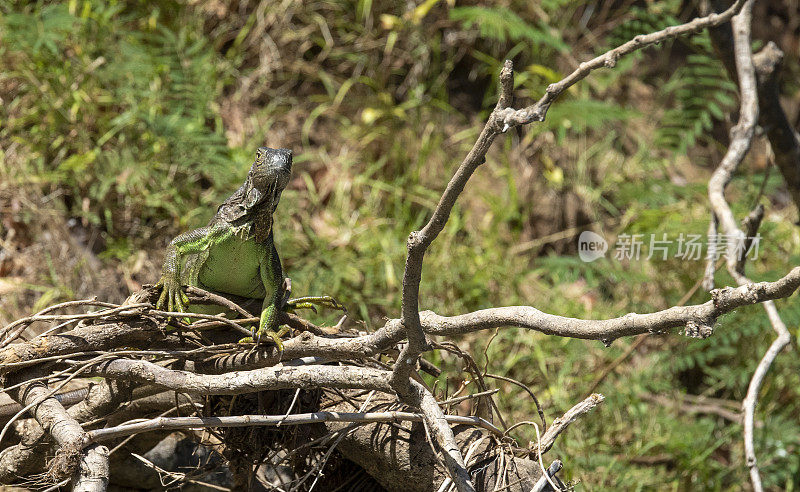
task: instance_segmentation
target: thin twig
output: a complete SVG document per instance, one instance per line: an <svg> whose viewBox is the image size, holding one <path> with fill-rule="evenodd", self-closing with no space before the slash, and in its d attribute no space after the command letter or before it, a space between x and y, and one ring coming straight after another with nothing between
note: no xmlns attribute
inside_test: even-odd
<svg viewBox="0 0 800 492"><path fill-rule="evenodd" d="M464 396L452 398L444 401L439 402L439 406L444 406L453 405L465 400L483 397L484 396L490 396L496 394L500 389L492 389L477 393L465 395Z"/></svg>
<svg viewBox="0 0 800 492"><path fill-rule="evenodd" d="M543 455L542 444L538 427L535 423L532 423L536 432L538 449L537 456L541 471L543 477L545 478L552 488L554 492L560 492L560 488L554 483L551 477L548 473L548 469L544 467L542 456Z"/></svg>
<svg viewBox="0 0 800 492"><path fill-rule="evenodd" d="M65 315L54 315L38 314L13 322L4 329L5 332L10 332L0 343L0 348L6 347L14 341L27 327L31 323L38 321L62 321L67 320L71 321L101 318L117 314L122 316L126 315L130 316L138 314L135 309L149 306L149 304L138 304L126 306L118 306L104 310L86 313ZM56 309L73 305L84 304L89 304L85 301L71 301L52 306L41 312L48 312ZM97 301L92 301L91 304L96 305ZM108 303L101 303L104 305Z"/></svg>
<svg viewBox="0 0 800 492"><path fill-rule="evenodd" d="M69 301L53 305L50 306L29 317L22 318L13 322L0 330L0 336L3 336L20 324L29 324L35 321L37 317L44 315L55 310L69 307L78 306L89 305L107 307L116 307L117 305L105 302L97 301L95 296L90 299Z"/></svg>
<svg viewBox="0 0 800 492"><path fill-rule="evenodd" d="M224 317L224 316L185 312L179 312L163 311L155 309L147 309L148 314L171 318L189 318L209 320L222 323L233 328L243 334L250 336L252 336L252 332L234 321ZM194 326L190 325L185 328L191 328Z"/></svg>
<svg viewBox="0 0 800 492"><path fill-rule="evenodd" d="M548 428L543 410L534 392L525 384L515 379L505 376L488 373L485 373L484 376L505 381L518 386L527 392L535 404L537 411L542 423L542 429L545 430Z"/></svg>
<svg viewBox="0 0 800 492"><path fill-rule="evenodd" d="M377 412L324 412L317 412L286 415L252 415L209 417L161 417L122 424L118 426L87 431L87 438L84 443L102 442L139 433L154 431L195 429L209 427L226 428L231 427L272 426L290 426L329 422L345 422L365 424L372 423L405 421L420 422L424 419L423 414L397 411ZM481 417L447 415L444 419L449 423L476 426L487 430L498 436L502 436L503 432Z"/></svg>

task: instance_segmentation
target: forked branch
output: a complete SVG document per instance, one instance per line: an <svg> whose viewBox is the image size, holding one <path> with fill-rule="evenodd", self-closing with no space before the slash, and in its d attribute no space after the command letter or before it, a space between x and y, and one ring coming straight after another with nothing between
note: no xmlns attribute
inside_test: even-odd
<svg viewBox="0 0 800 492"><path fill-rule="evenodd" d="M728 272L741 285L747 285L751 282L744 273L744 252L748 233L752 235L760 222L763 211L758 209L745 220L747 234L741 230L725 197L725 190L752 143L759 115L758 88L756 73L750 46L751 16L753 0L748 0L740 12L732 21L733 54L740 95L740 108L738 124L730 130L731 143L721 163L709 181L709 198L714 217L711 224L718 223L727 240L726 263ZM770 367L780 351L790 343L791 337L772 300L765 300L763 305L771 325L777 336L759 363L749 384L747 394L743 402L745 455L753 489L757 492L763 491L754 448L754 418L759 389ZM711 279L708 275L713 275L713 258L707 271L707 281Z"/></svg>

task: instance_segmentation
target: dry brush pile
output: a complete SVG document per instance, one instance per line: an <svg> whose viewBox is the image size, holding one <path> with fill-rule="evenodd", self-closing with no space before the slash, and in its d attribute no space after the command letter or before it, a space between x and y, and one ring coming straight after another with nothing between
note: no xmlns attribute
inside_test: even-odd
<svg viewBox="0 0 800 492"><path fill-rule="evenodd" d="M750 147L758 123L766 130L778 165L792 191L800 190L800 141L781 112L775 81L782 53L772 43L753 55L750 47L751 1L737 0L730 8L661 31L643 34L582 64L564 79L549 86L539 102L517 110L513 105L513 68L508 61L499 76L500 97L478 139L452 177L425 227L409 234L400 315L373 332L343 332L335 327L319 327L296 315L284 312L282 322L294 330L281 352L272 346L235 343L256 319L242 301L187 287L192 304L214 304L239 314L236 318L155 310L156 290L146 287L119 306L94 299L58 304L7 326L1 331L0 361L3 389L19 405L2 409L6 415L0 437L0 481L44 488L71 485L74 490L104 490L116 480L143 487L176 486L253 488L257 486L279 490L459 490L564 490L567 486L557 476L563 461L545 457L560 433L604 399L594 393L551 422L541 409L531 421L507 422L492 400L494 392L474 360L448 339L467 333L514 327L556 336L609 342L617 338L682 329L687 336L709 338L719 317L746 305L762 304L777 336L757 368L744 401L746 451L753 489L762 489L753 443L754 412L760 386L773 360L791 339L772 300L789 297L800 287L800 266L771 282L752 283L738 254L758 229L764 209L754 210L740 226L725 197L725 188ZM618 59L640 49L709 27L720 53L739 84L741 105L737 123L730 129L730 148L708 184L711 209L710 237L728 238L719 244L724 262L709 261L701 277L712 298L704 303L603 320L583 320L544 313L530 306L497 307L448 317L420 309L419 292L425 253L446 225L452 209L497 136L515 127L543 121L549 108L563 92L598 68L613 68ZM440 395L418 373L438 374L438 369L419 357L432 349L448 351L461 357L476 393ZM178 430L195 444L190 454L213 449L189 472L168 469L156 451ZM508 434L520 425L535 426L539 440L522 446ZM723 264L739 285L714 289L714 271ZM19 338L35 322L51 326L28 342ZM472 415L457 415L453 407L470 399ZM537 405L536 394L518 382Z"/></svg>

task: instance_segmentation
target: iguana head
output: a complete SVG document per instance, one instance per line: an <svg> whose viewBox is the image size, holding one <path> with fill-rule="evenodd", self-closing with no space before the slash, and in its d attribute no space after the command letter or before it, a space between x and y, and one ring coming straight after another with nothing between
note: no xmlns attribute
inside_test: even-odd
<svg viewBox="0 0 800 492"><path fill-rule="evenodd" d="M257 217L272 216L278 204L282 192L288 184L291 171L292 153L289 149L275 149L264 147L257 149L255 160L248 173L247 178L237 191L222 203L211 223L220 222L238 226L249 226ZM271 226L271 219L267 223Z"/></svg>
<svg viewBox="0 0 800 492"><path fill-rule="evenodd" d="M255 160L249 172L245 186L245 208L251 210L257 207L269 207L270 212L274 212L277 206L282 192L288 183L291 172L292 158L292 150L284 149L274 149L266 147L257 148Z"/></svg>

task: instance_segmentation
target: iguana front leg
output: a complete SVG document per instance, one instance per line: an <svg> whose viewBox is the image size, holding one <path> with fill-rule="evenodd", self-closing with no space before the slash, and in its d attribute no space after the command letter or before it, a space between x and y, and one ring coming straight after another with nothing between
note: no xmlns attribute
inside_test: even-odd
<svg viewBox="0 0 800 492"><path fill-rule="evenodd" d="M209 246L215 242L223 240L233 234L231 228L222 226L211 226L193 230L175 237L167 247L161 277L155 287L161 287L162 291L156 304L156 308L171 311L185 312L189 301L182 289L183 284L181 272L183 261L186 255L207 253ZM188 285L196 285L196 274L189 279Z"/></svg>
<svg viewBox="0 0 800 492"><path fill-rule="evenodd" d="M262 260L259 271L265 290L268 294L264 300L258 328L254 333L254 337L257 341L264 335L269 336L276 344L279 351L284 351L281 337L289 331L288 327L279 328L279 313L283 310L285 301L284 290L284 279L279 256L271 235L268 241L270 245L265 256ZM252 338L248 337L240 342L251 342Z"/></svg>

